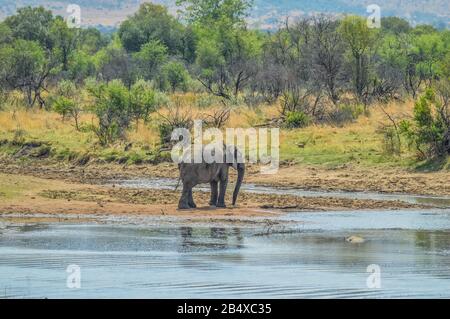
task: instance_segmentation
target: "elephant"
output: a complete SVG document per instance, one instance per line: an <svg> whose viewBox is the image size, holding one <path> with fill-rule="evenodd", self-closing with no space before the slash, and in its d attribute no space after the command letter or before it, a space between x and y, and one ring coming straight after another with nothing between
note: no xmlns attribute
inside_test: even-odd
<svg viewBox="0 0 450 319"><path fill-rule="evenodd" d="M207 163L203 160L203 163L187 163L183 162L179 164L180 180L182 182L183 188L180 200L179 199L178 209L187 209L196 208L196 205L193 199L192 188L201 183L209 183L211 188L211 197L209 203L212 206L225 208L225 195L228 181L229 167L232 166L237 170L238 175L237 180L233 194L233 199L232 204L235 205L245 172L245 164L238 162L239 151L235 147L233 157L233 162L228 164L225 159L225 155L222 163L215 162ZM229 149L224 145L225 150L229 151Z"/></svg>

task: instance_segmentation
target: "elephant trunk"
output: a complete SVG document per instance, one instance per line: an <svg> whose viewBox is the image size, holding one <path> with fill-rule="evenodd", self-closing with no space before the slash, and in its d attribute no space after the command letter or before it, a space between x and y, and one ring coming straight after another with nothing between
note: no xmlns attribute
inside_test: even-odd
<svg viewBox="0 0 450 319"><path fill-rule="evenodd" d="M233 199L232 204L235 205L238 195L242 182L244 177L245 169L245 164L241 163L240 162L237 166L237 174L238 172L237 180L233 194Z"/></svg>

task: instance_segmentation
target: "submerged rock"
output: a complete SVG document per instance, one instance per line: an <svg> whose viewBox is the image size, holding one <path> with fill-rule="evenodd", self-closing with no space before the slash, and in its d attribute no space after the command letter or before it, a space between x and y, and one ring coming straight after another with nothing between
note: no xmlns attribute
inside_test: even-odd
<svg viewBox="0 0 450 319"><path fill-rule="evenodd" d="M355 235L351 235L353 236L350 236L346 238L345 239L346 242L357 244L366 242L364 241L366 240L362 237Z"/></svg>

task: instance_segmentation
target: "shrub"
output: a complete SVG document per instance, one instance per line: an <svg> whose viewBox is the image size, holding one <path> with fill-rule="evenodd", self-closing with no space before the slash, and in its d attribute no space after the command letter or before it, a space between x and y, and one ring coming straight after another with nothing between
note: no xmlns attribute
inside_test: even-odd
<svg viewBox="0 0 450 319"><path fill-rule="evenodd" d="M217 97L211 94L202 94L200 95L199 95L195 102L195 105L199 108L204 109L208 108L212 106L218 105L220 103L220 99Z"/></svg>
<svg viewBox="0 0 450 319"><path fill-rule="evenodd" d="M64 80L60 82L56 90L56 95L50 100L53 100L51 104L54 111L62 116L63 120L67 118L72 118L74 121L74 125L76 130L80 131L79 119L82 112L81 102L79 97L80 95L74 83L73 82Z"/></svg>
<svg viewBox="0 0 450 319"><path fill-rule="evenodd" d="M171 144L171 134L174 129L179 128L191 129L193 125L193 116L191 107L185 108L182 107L182 101L179 97L175 97L172 103L168 105L167 110L167 114L159 114L162 120L159 124L158 127L160 135L160 139L161 145L168 146Z"/></svg>
<svg viewBox="0 0 450 319"><path fill-rule="evenodd" d="M310 122L310 118L304 113L300 111L296 111L292 112L289 112L286 116L285 120L285 124L287 128L299 128L307 126Z"/></svg>
<svg viewBox="0 0 450 319"><path fill-rule="evenodd" d="M436 96L434 90L428 88L422 96L415 102L412 121L404 120L400 123L401 132L405 135L408 140L410 145L414 145L420 156L424 159L444 155L450 152L449 142L450 136L449 120L447 117L449 113L447 109L443 110L443 106Z"/></svg>
<svg viewBox="0 0 450 319"><path fill-rule="evenodd" d="M382 145L384 153L388 154L389 155L400 155L401 151L401 145L399 136L396 131L395 127L390 126L386 126L379 129L378 132L382 134L383 138L383 143Z"/></svg>
<svg viewBox="0 0 450 319"><path fill-rule="evenodd" d="M347 123L355 121L358 117L364 113L364 106L359 104L354 105L350 104L341 104L334 108L328 113L329 121L336 125L341 126Z"/></svg>
<svg viewBox="0 0 450 319"><path fill-rule="evenodd" d="M141 119L147 122L149 118L151 112L155 111L158 102L156 99L156 95L154 91L151 87L150 83L143 80L139 80L134 84L132 86L129 93L129 102L130 112L133 119L138 123L139 119Z"/></svg>
<svg viewBox="0 0 450 319"><path fill-rule="evenodd" d="M186 69L184 65L180 62L175 61L171 61L164 65L162 69L162 75L164 80L174 93L177 89L184 91L188 90L187 89L190 78L189 74Z"/></svg>
<svg viewBox="0 0 450 319"><path fill-rule="evenodd" d="M5 91L0 86L0 111L2 110L7 100L7 95Z"/></svg>
<svg viewBox="0 0 450 319"><path fill-rule="evenodd" d="M91 127L102 145L107 145L112 143L118 139L124 139L127 130L130 126L132 120L138 121L140 119L147 121L150 113L156 109L157 102L154 91L150 87L148 83L144 81L138 81L128 90L126 86L119 80L115 80L108 83L93 83L88 86L88 90L95 99L92 110L98 119L98 124Z"/></svg>
<svg viewBox="0 0 450 319"><path fill-rule="evenodd" d="M88 87L89 92L94 96L95 100L92 109L93 113L98 117L98 125L92 125L92 130L97 136L101 145L105 146L113 142L119 138L124 138L126 129L129 127L132 116L129 106L128 90L120 80L115 80L107 83L94 84Z"/></svg>
<svg viewBox="0 0 450 319"><path fill-rule="evenodd" d="M158 129L160 138L160 141L161 145L165 145L169 144L171 140L171 136L173 129L174 129L172 125L166 122L163 122L158 125Z"/></svg>

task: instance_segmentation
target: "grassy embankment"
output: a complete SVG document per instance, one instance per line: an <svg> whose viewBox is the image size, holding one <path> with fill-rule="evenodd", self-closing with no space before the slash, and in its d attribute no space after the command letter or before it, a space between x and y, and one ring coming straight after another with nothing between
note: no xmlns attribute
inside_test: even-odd
<svg viewBox="0 0 450 319"><path fill-rule="evenodd" d="M154 113L149 124L142 123L128 132L128 140L109 147L100 147L94 134L87 130L77 131L70 120L63 121L58 114L42 110L26 110L19 108L15 110L7 107L0 112L0 156L10 156L22 161L37 158L49 158L60 161L81 162L91 160L132 164L149 163L158 159L159 134L157 129L158 115ZM374 167L423 168L427 169L450 168L448 159L445 163L426 163L418 161L413 150L408 149L406 141L403 142L401 155L388 155L383 148L383 135L379 130L381 123L389 124L388 120L378 106L371 106L369 115L362 115L355 121L340 127L329 125L314 125L298 129L282 129L280 136L280 152L281 160L312 166L331 168L349 164L366 167ZM228 127L248 127L263 123L265 119L277 116L277 106L273 105L256 110L243 106L233 108L230 119L227 124ZM398 119L410 116L412 112L413 102L393 103L383 107L392 115ZM199 118L206 113L211 112L210 108L196 108L195 103L187 102L194 118ZM17 153L28 142L38 142L31 152ZM88 124L95 120L91 114L82 114L81 123Z"/></svg>

